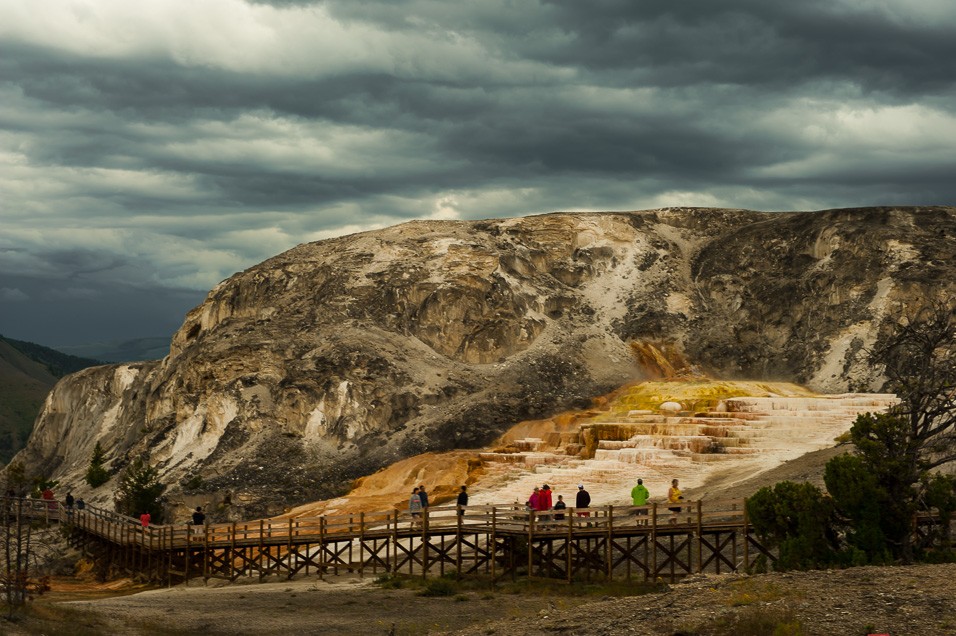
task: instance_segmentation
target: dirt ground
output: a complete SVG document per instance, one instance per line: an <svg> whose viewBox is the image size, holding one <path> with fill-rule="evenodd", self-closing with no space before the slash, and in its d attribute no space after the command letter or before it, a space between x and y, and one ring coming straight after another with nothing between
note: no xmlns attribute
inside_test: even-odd
<svg viewBox="0 0 956 636"><path fill-rule="evenodd" d="M388 589L375 584L371 578L339 577L323 580L313 577L273 583L242 582L231 584L193 582L171 588L144 590L128 584L124 590L99 591L90 586L58 590L35 601L28 615L18 623L0 622L0 634L69 634L73 636L100 634L134 635L177 634L308 634L312 635L377 634L411 635L448 632L493 620L527 619L554 607L570 609L594 598L531 596L466 589L449 596L429 597L420 595L421 589Z"/></svg>
<svg viewBox="0 0 956 636"><path fill-rule="evenodd" d="M537 616L531 621L510 620L498 621L457 632L461 636L522 636L639 634L678 636L744 636L777 635L864 636L868 634L889 634L893 636L956 636L956 564L888 567L865 567L831 571L780 573L750 576L729 575L692 577L662 593L592 603L566 611L555 611Z"/></svg>
<svg viewBox="0 0 956 636"><path fill-rule="evenodd" d="M370 578L304 579L290 582L189 585L135 592L135 585L100 592L89 589L59 590L35 602L28 614L17 623L0 622L0 633L14 636L39 634L81 636L104 634L129 635L230 634L388 635L455 634L462 636L523 636L640 634L678 636L739 636L771 634L832 636L882 634L897 636L956 636L956 564L946 564L749 575L694 576L656 592L619 597L595 595L573 596L541 590L521 594L479 589L461 590L444 597L423 597L418 589L391 589L377 585ZM620 585L611 590L620 595Z"/></svg>

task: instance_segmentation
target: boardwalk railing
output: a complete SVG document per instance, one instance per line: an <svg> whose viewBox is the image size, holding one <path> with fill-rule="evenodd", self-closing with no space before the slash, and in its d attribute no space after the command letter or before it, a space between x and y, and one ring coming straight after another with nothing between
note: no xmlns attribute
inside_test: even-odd
<svg viewBox="0 0 956 636"><path fill-rule="evenodd" d="M641 506L605 506L536 512L517 505L433 506L417 517L401 510L207 524L202 526L166 524L142 526L138 520L93 506L68 510L54 501L21 499L23 514L69 525L73 544L108 561L109 565L159 581L184 580L194 577L236 579L245 576L292 576L314 572L321 576L346 572L365 573L445 574L447 570L462 576L483 573L495 578L544 577L571 580L609 579L676 580L691 573L748 570L775 561L775 554L760 543L747 518L745 500L681 502L679 511L671 511L672 503ZM13 510L15 500L6 500L6 510Z"/></svg>

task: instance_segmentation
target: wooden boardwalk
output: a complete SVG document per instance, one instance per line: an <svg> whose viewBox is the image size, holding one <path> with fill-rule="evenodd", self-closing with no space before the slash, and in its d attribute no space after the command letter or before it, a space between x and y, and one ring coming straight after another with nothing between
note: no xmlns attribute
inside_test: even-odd
<svg viewBox="0 0 956 636"><path fill-rule="evenodd" d="M70 542L93 557L104 570L122 571L158 582L173 583L195 578L237 580L245 577L290 579L298 575L334 576L346 573L369 574L396 573L426 577L452 574L461 577L483 574L493 580L542 577L569 581L658 580L675 581L690 574L748 571L772 564L776 557L756 538L746 514L745 500L684 502L676 513L665 504L640 507L610 506L536 513L511 505L470 506L462 510L452 506L431 507L418 519L403 511L274 519L203 525L152 525L143 529L138 520L92 506L70 512L56 502L25 499L20 507L7 500L5 510L20 510L34 518L59 522L69 529ZM913 520L919 529L936 522L932 515L921 515Z"/></svg>
<svg viewBox="0 0 956 636"><path fill-rule="evenodd" d="M776 558L755 537L746 517L744 500L717 502L684 502L680 513L671 512L665 504L640 507L609 506L560 512L536 513L511 505L470 506L462 510L452 506L432 507L417 519L402 511L262 520L205 525L151 525L144 529L137 520L92 506L70 512L55 502L34 501L32 515L59 522L70 528L70 541L109 568L143 576L157 582L176 582L194 578L235 580L245 577L333 576L345 573L369 574L398 573L413 575L486 575L493 579L535 577L569 580L677 580L691 573L748 570Z"/></svg>

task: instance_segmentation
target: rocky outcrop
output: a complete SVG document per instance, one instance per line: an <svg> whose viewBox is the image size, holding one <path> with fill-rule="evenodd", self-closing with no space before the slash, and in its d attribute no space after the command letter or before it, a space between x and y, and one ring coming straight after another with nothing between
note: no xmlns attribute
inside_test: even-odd
<svg viewBox="0 0 956 636"><path fill-rule="evenodd" d="M860 354L889 325L928 299L953 295L956 208L875 208L804 213L767 213L735 210L671 209L629 213L560 214L473 222L418 222L299 246L221 282L186 318L163 362L102 367L70 376L54 389L21 460L77 485L97 440L107 449L112 469L144 453L172 485L171 495L226 493L248 513L274 513L282 507L343 492L352 479L417 453L486 445L516 422L587 404L591 398L642 376L631 345L636 340L660 340L716 376L794 380L822 392L881 388ZM87 498L106 498L107 485Z"/></svg>

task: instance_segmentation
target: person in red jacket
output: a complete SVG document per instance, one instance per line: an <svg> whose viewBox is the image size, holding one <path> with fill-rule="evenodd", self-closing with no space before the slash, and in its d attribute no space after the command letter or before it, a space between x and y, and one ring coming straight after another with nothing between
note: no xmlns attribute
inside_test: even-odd
<svg viewBox="0 0 956 636"><path fill-rule="evenodd" d="M539 494L539 506L538 511L543 512L550 511L553 506L552 492L548 484L544 484ZM550 521L550 515L540 515L540 519L543 521Z"/></svg>
<svg viewBox="0 0 956 636"><path fill-rule="evenodd" d="M144 529L148 527L151 520L151 516L149 512L145 512L140 515L140 519L142 528Z"/></svg>

